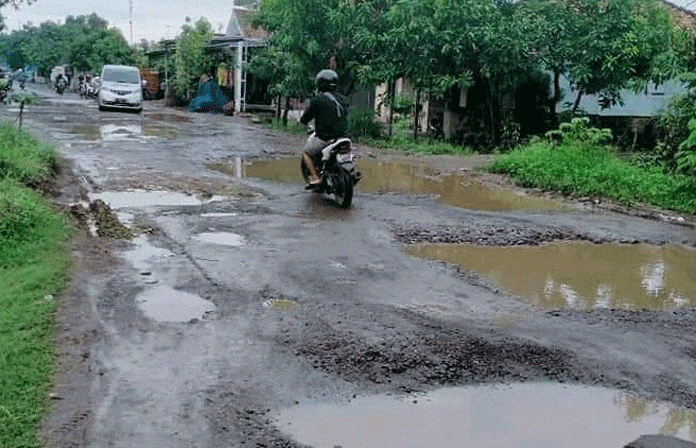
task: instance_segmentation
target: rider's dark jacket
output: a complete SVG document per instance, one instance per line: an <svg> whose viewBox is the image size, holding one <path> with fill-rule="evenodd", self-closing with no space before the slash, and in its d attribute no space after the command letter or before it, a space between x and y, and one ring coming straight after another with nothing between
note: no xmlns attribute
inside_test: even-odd
<svg viewBox="0 0 696 448"><path fill-rule="evenodd" d="M300 120L306 126L313 118L315 121L315 132L320 139L326 141L341 137L347 137L348 131L348 102L346 98L339 94L334 92L323 92L311 100L309 107L304 113Z"/></svg>

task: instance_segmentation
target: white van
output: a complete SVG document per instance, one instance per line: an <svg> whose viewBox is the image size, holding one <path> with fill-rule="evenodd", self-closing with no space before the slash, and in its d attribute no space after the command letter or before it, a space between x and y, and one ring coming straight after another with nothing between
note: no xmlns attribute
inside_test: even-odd
<svg viewBox="0 0 696 448"><path fill-rule="evenodd" d="M115 65L105 65L102 70L101 75L101 84L97 99L100 111L108 108L129 109L141 112L143 106L142 83L138 67Z"/></svg>

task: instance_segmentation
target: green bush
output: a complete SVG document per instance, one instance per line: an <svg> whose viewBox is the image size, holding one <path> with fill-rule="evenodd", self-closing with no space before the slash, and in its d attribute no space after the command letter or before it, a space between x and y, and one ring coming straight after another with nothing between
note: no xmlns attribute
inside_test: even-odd
<svg viewBox="0 0 696 448"><path fill-rule="evenodd" d="M620 159L607 147L584 142L554 144L542 141L537 141L495 158L491 171L509 175L518 181L523 186L557 191L570 196L585 196L612 199L625 204L646 203L681 212L696 213L696 179L689 176L664 173L659 166L640 166Z"/></svg>
<svg viewBox="0 0 696 448"><path fill-rule="evenodd" d="M382 128L381 124L375 121L374 111L359 111L357 112L351 111L349 118L349 132L351 136L362 138L370 138L375 139L381 137L382 133Z"/></svg>
<svg viewBox="0 0 696 448"><path fill-rule="evenodd" d="M547 139L553 143L567 142L565 143L575 142L588 143L592 145L608 145L613 139L612 131L609 129L600 129L590 126L590 120L586 117L573 118L570 122L561 123L558 130L553 130L546 133Z"/></svg>
<svg viewBox="0 0 696 448"><path fill-rule="evenodd" d="M72 226L64 216L56 212L51 204L38 193L24 186L45 181L56 168L56 152L12 126L0 125L0 286L0 392L0 447L35 447L42 446L38 435L40 423L49 410L47 397L52 385L55 357L53 346L55 301L53 297L60 293L69 278L71 260L68 244Z"/></svg>
<svg viewBox="0 0 696 448"><path fill-rule="evenodd" d="M36 140L27 133L7 124L0 124L0 178L11 178L29 186L37 186L47 180L58 172L57 153L53 148Z"/></svg>

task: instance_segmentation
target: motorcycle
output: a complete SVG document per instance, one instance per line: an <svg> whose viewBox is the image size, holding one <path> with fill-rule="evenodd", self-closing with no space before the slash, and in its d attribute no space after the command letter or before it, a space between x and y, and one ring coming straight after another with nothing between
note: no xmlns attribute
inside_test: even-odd
<svg viewBox="0 0 696 448"><path fill-rule="evenodd" d="M67 87L67 83L63 78L56 80L55 87L56 92L60 95L62 95Z"/></svg>
<svg viewBox="0 0 696 448"><path fill-rule="evenodd" d="M0 79L0 103L4 103L7 98L8 97L12 87L12 83L4 79Z"/></svg>
<svg viewBox="0 0 696 448"><path fill-rule="evenodd" d="M311 189L318 193L333 195L338 205L343 208L350 207L353 196L354 187L361 179L361 173L356 170L355 162L356 157L352 150L352 141L347 138L340 138L330 142L322 150L320 156L313 160L317 172L322 182L316 185L308 185L307 189ZM309 183L310 171L302 158L300 168L305 181Z"/></svg>

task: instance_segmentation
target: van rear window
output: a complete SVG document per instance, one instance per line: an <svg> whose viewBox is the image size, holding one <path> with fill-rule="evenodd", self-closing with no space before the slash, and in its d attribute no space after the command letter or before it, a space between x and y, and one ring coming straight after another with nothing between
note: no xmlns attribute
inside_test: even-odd
<svg viewBox="0 0 696 448"><path fill-rule="evenodd" d="M140 84L139 72L135 70L124 69L114 68L105 69L102 77L103 81L119 83L136 84Z"/></svg>

